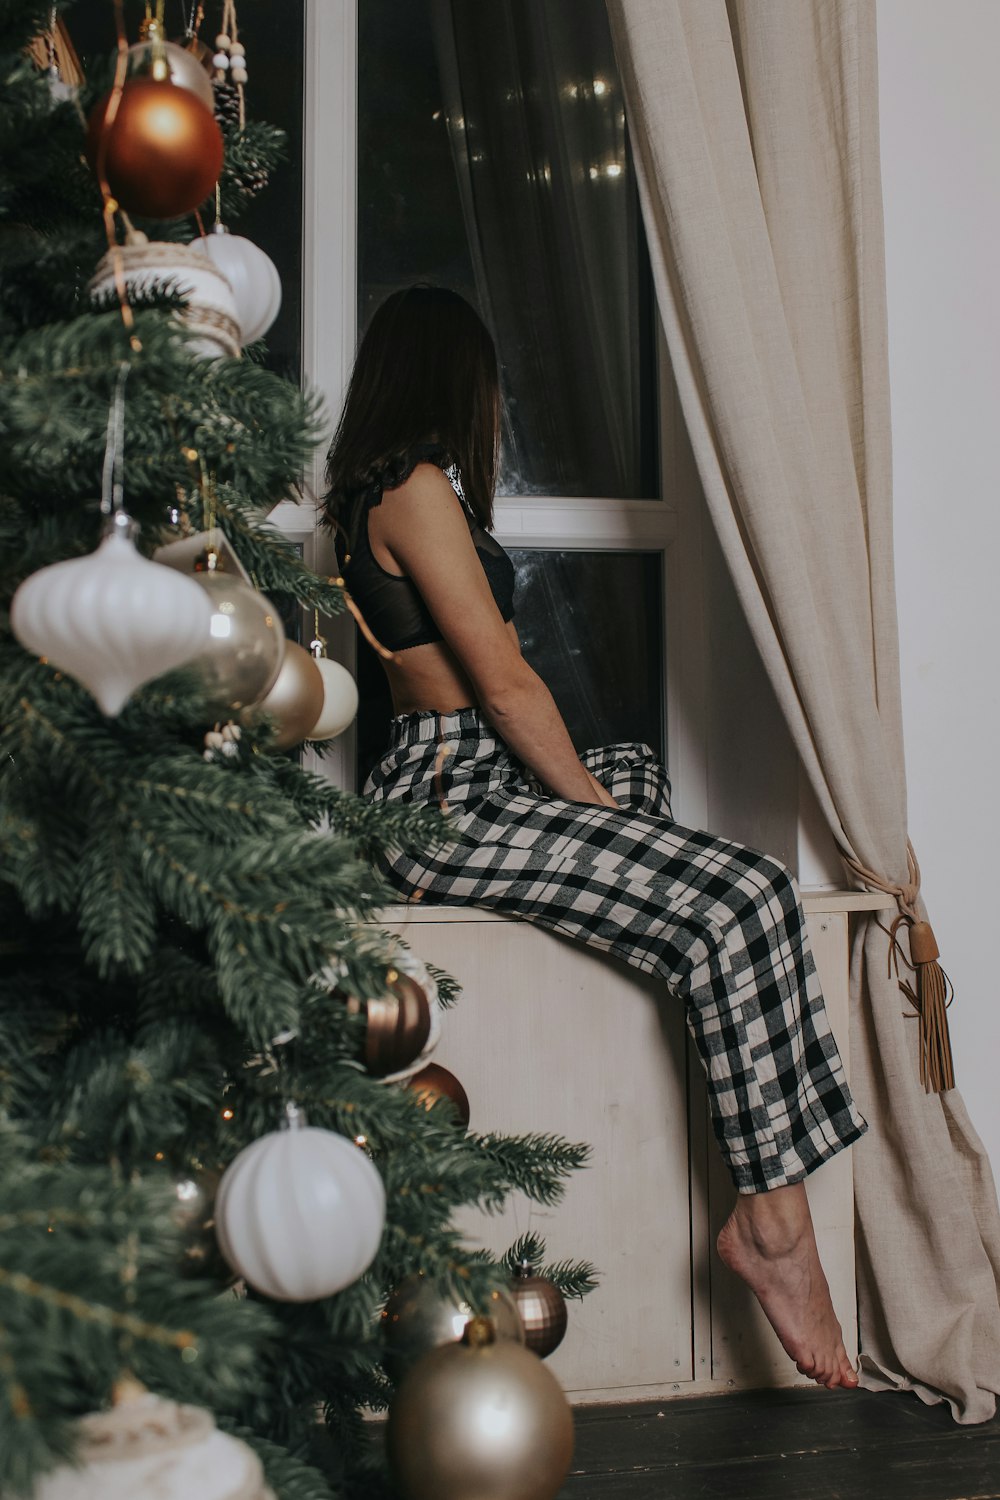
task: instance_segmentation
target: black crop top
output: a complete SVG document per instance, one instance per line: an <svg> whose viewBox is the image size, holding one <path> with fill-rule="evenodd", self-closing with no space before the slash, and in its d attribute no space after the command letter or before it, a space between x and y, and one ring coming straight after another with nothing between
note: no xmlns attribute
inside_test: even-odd
<svg viewBox="0 0 1000 1500"><path fill-rule="evenodd" d="M385 473L358 497L349 526L350 554L344 555L342 542L338 541L344 581L376 639L393 652L442 640L442 634L412 579L394 574L383 568L373 553L368 531L369 511L381 502L384 490L402 485L419 462L432 462L439 466L455 490L492 593L505 623L513 617L515 567L502 547L476 520L465 499L458 470L440 446L425 445L410 451L405 464L391 474Z"/></svg>

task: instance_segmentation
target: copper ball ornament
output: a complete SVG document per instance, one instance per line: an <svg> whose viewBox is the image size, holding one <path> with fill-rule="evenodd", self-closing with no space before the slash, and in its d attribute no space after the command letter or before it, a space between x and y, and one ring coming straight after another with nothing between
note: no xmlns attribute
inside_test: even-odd
<svg viewBox="0 0 1000 1500"><path fill-rule="evenodd" d="M269 748L283 751L298 745L305 739L322 709L324 696L323 680L310 654L296 643L286 641L283 658L276 678L265 696L254 707L253 718L267 713L274 721L276 734Z"/></svg>
<svg viewBox="0 0 1000 1500"><path fill-rule="evenodd" d="M413 977L392 968L387 975L388 996L360 1001L353 998L348 999L348 1009L354 1013L363 1010L366 1020L364 1059L368 1071L376 1077L384 1077L405 1068L421 1054L429 1038L431 1025L430 1007L426 993Z"/></svg>
<svg viewBox="0 0 1000 1500"><path fill-rule="evenodd" d="M554 1500L568 1471L573 1451L573 1419L567 1400L551 1371L525 1348L508 1341L497 1341L489 1319L475 1318L467 1325L462 1342L435 1349L418 1362L403 1382L391 1407L387 1427L388 1456L403 1500Z"/></svg>
<svg viewBox="0 0 1000 1500"><path fill-rule="evenodd" d="M404 1081L406 1086L412 1090L429 1110L440 1099L448 1099L454 1106L462 1128L468 1128L471 1114L468 1096L462 1084L449 1070L435 1063L430 1063Z"/></svg>
<svg viewBox="0 0 1000 1500"><path fill-rule="evenodd" d="M150 78L138 77L125 81L114 120L105 133L105 121L113 90L104 96L91 112L85 140L86 158L94 171L103 170L110 191L127 212L166 221L193 212L213 190L223 163L223 138L214 114L191 89Z"/></svg>
<svg viewBox="0 0 1000 1500"><path fill-rule="evenodd" d="M398 1384L415 1364L431 1350L460 1340L468 1323L476 1315L470 1304L439 1289L437 1284L421 1273L407 1277L391 1294L381 1315L383 1342L383 1362L390 1377ZM488 1312L498 1339L524 1343L525 1333L512 1293L506 1287L498 1286L489 1293Z"/></svg>
<svg viewBox="0 0 1000 1500"><path fill-rule="evenodd" d="M510 1289L524 1328L526 1347L541 1358L545 1358L559 1346L565 1334L567 1326L567 1311L565 1299L553 1282L534 1273L530 1262L524 1260L519 1265Z"/></svg>

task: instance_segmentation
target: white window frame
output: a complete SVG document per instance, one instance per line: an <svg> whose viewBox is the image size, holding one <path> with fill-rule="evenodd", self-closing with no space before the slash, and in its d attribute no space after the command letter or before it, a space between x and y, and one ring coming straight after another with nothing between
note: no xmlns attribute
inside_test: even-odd
<svg viewBox="0 0 1000 1500"><path fill-rule="evenodd" d="M507 546L608 551L655 551L662 558L665 643L667 756L676 788L674 815L686 823L704 826L708 805L705 744L704 657L700 490L661 334L657 334L660 387L660 499L633 500L544 496L499 496L495 506L497 539ZM303 213L303 372L306 385L322 393L332 429L343 402L357 340L357 0L305 0L304 192ZM317 527L310 509L285 503L272 516L288 536L303 541L306 559L315 569L337 574L331 536ZM353 729L341 736L323 759L313 758L313 766L343 787L354 790L355 740ZM354 632L349 615L322 624L331 654L355 671ZM324 452L321 447L306 478L316 496L322 496Z"/></svg>

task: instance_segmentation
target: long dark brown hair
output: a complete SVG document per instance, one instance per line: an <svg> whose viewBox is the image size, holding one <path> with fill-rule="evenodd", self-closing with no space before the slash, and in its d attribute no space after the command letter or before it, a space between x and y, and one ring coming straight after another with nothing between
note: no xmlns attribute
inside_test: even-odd
<svg viewBox="0 0 1000 1500"><path fill-rule="evenodd" d="M493 340L476 311L452 290L420 284L390 294L373 315L357 353L341 419L328 455L326 509L329 522L351 527L355 503L365 495L403 482L422 450L433 449L443 462L458 464L467 502L481 525L491 528L499 448L500 400L497 358Z"/></svg>

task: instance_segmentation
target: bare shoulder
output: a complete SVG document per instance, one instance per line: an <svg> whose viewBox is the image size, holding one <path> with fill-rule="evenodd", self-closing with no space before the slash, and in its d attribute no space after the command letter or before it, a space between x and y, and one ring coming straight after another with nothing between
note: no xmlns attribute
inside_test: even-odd
<svg viewBox="0 0 1000 1500"><path fill-rule="evenodd" d="M417 508L428 511L461 514L461 506L453 486L439 467L432 462L419 462L408 476L399 486L383 491L383 504L388 504L394 511L404 506L409 509Z"/></svg>
<svg viewBox="0 0 1000 1500"><path fill-rule="evenodd" d="M384 491L381 504L372 512L370 530L376 541L385 545L397 561L402 561L404 551L409 559L415 547L431 544L449 554L470 550L472 546L469 529L462 506L450 482L436 465L427 462L418 464L404 482L393 489Z"/></svg>

